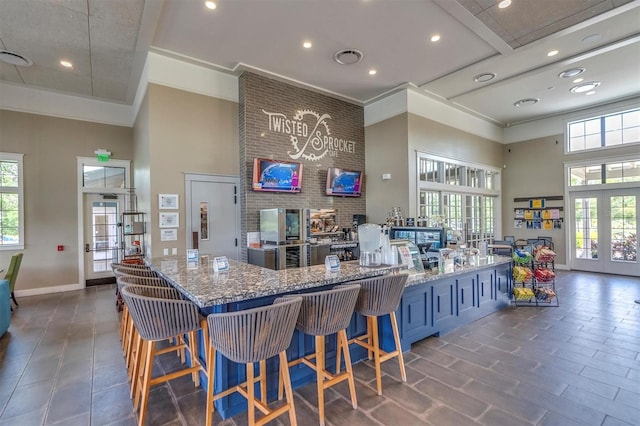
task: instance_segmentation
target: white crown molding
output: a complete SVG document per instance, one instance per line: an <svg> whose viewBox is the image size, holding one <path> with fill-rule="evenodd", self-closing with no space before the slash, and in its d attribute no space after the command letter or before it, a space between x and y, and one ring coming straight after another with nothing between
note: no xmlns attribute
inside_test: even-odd
<svg viewBox="0 0 640 426"><path fill-rule="evenodd" d="M406 112L408 112L407 90L403 90L371 103L364 107L364 123L365 127L388 119Z"/></svg>
<svg viewBox="0 0 640 426"><path fill-rule="evenodd" d="M0 81L0 109L71 119L114 125L132 127L132 106L63 94L55 92L15 85Z"/></svg>
<svg viewBox="0 0 640 426"><path fill-rule="evenodd" d="M408 112L440 123L503 144L503 132L502 128L483 119L467 113L443 102L425 95L421 90L413 87L407 87L401 91L365 106L365 127L403 113Z"/></svg>
<svg viewBox="0 0 640 426"><path fill-rule="evenodd" d="M207 96L219 98L239 103L238 77L227 73L222 72L153 52L149 52L143 76L146 76L147 82L170 87Z"/></svg>

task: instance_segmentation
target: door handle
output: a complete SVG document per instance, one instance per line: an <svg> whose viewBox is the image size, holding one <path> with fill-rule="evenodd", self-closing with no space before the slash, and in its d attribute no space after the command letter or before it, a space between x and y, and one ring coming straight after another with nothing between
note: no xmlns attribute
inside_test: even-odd
<svg viewBox="0 0 640 426"><path fill-rule="evenodd" d="M86 253L90 252L90 245L91 244L87 243L85 245L85 252L88 252Z"/></svg>

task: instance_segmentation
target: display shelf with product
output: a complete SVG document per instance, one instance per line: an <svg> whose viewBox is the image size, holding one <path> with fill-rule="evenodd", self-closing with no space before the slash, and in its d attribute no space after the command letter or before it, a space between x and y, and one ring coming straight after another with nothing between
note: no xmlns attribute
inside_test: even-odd
<svg viewBox="0 0 640 426"><path fill-rule="evenodd" d="M121 262L126 263L139 263L144 259L145 243L145 214L140 212L127 211L122 213L119 225L121 234Z"/></svg>
<svg viewBox="0 0 640 426"><path fill-rule="evenodd" d="M541 240L539 244L533 244L524 248L515 250L513 257L514 262L513 273L513 278L514 282L513 289L514 304L517 306L559 306L559 301L556 293L555 282L555 265L554 263L555 253L552 248L545 244L553 245L548 240Z"/></svg>

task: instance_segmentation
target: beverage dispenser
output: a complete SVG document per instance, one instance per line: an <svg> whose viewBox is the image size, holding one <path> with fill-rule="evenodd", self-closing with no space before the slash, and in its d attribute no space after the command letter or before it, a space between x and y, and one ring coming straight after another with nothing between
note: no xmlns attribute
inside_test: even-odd
<svg viewBox="0 0 640 426"><path fill-rule="evenodd" d="M381 229L380 225L367 223L358 226L358 236L360 247L360 265L365 266L373 266L380 265L382 260L381 245Z"/></svg>

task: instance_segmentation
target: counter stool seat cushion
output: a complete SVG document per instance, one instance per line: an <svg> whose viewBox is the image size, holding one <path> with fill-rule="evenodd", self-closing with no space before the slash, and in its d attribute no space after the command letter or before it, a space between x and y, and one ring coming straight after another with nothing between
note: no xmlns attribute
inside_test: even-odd
<svg viewBox="0 0 640 426"><path fill-rule="evenodd" d="M286 351L290 344L302 302L302 297L276 299L272 305L233 312L210 314L207 318L209 341L207 352L207 376L209 380L207 391L207 407L206 424L211 426L215 400L235 392L241 393L248 401L248 419L249 425L268 423L284 413L288 413L290 424L295 426L297 423L290 379L287 363ZM214 395L215 360L217 351L233 362L245 364L247 381ZM272 410L267 406L266 391L266 360L278 354L280 361L279 372L280 382L285 384L287 400L285 404ZM254 389L256 378L260 385L260 400L256 399ZM254 376L254 362L259 362L259 377ZM265 415L256 421L255 416L255 409L259 410Z"/></svg>

